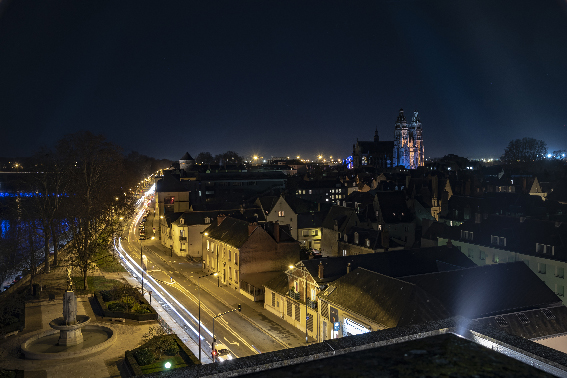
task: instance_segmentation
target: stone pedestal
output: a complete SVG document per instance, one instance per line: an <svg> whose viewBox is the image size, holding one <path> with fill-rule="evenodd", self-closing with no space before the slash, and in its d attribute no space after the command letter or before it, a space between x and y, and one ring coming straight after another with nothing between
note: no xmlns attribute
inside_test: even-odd
<svg viewBox="0 0 567 378"><path fill-rule="evenodd" d="M76 329L70 330L65 330L61 329L59 338L58 345L66 346L77 345L83 343L83 335L80 327Z"/></svg>

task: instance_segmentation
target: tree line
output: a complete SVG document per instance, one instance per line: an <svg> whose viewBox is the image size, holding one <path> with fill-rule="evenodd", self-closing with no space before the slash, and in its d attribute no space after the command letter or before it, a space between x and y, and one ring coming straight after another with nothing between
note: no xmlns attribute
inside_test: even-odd
<svg viewBox="0 0 567 378"><path fill-rule="evenodd" d="M133 152L125 155L120 147L107 140L102 136L85 131L65 136L52 147L45 147L32 157L34 172L23 176L20 182L21 190L32 194L24 198L17 196L9 201L3 201L3 211L12 221L13 226L0 237L0 279L4 280L12 274L23 269L31 274L30 287L32 287L39 263L43 261L43 271L47 273L51 271L50 252L53 248L53 266L60 265L59 247L63 240L67 241L66 252L66 264L81 270L85 289L88 288L87 275L96 262L92 259L102 249L109 249L114 236L122 231L122 220L132 216L134 209L134 198L132 190L144 178L159 169L169 167L170 161L158 160Z"/></svg>

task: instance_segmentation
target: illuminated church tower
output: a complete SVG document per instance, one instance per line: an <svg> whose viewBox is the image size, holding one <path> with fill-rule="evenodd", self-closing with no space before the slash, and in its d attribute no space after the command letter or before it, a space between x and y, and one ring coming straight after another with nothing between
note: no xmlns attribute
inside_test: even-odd
<svg viewBox="0 0 567 378"><path fill-rule="evenodd" d="M417 110L415 111L410 125L408 126L403 109L400 109L395 125L394 148L393 154L394 162L394 166L401 165L408 169L415 169L420 166L424 166L424 150L422 136L422 129Z"/></svg>

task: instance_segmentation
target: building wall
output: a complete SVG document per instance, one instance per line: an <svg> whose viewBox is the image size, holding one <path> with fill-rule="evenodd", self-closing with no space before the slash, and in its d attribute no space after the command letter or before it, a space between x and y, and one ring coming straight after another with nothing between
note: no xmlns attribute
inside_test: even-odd
<svg viewBox="0 0 567 378"><path fill-rule="evenodd" d="M155 206L156 211L160 216L167 212L182 212L189 211L190 207L189 198L190 193L188 191L184 192L157 192L157 200ZM174 205L164 204L164 200L169 197L174 197Z"/></svg>
<svg viewBox="0 0 567 378"><path fill-rule="evenodd" d="M202 232L211 224L195 225L183 225L175 223L171 226L172 232L172 236L171 240L173 247L173 251L176 255L184 257L189 256L196 258L202 258ZM183 231L183 237L181 237L180 231Z"/></svg>
<svg viewBox="0 0 567 378"><path fill-rule="evenodd" d="M325 340L344 337L346 334L344 326L345 319L348 319L366 328L369 332L387 328L382 325L356 314L355 314L340 307L326 302L319 299L318 307L319 315L319 321L320 335L318 341L321 342ZM334 321L338 321L339 325L338 331L334 331ZM334 313L336 317L332 317Z"/></svg>
<svg viewBox="0 0 567 378"><path fill-rule="evenodd" d="M458 248L476 264L480 266L507 262L524 261L537 276L548 285L548 287L556 293L562 301L564 305L567 305L567 301L565 297L565 286L567 286L565 278L565 273L567 270L567 262L564 262L552 259L551 253L544 254L537 256L533 256L506 250L496 246L487 246L475 244L471 241L463 241L459 240L450 242ZM438 242L439 246L446 245L448 240L443 238L438 238Z"/></svg>
<svg viewBox="0 0 567 378"><path fill-rule="evenodd" d="M321 252L323 257L335 257L339 256L338 245L338 236L339 232L331 229L326 228L322 228L321 245Z"/></svg>
<svg viewBox="0 0 567 378"><path fill-rule="evenodd" d="M303 246L317 250L321 249L322 228L307 228L299 229L297 233L298 234L297 239L301 244Z"/></svg>
<svg viewBox="0 0 567 378"><path fill-rule="evenodd" d="M269 214L267 215L266 220L269 222L277 222L281 225L290 225L292 237L298 241L297 228L297 215L282 197L280 197Z"/></svg>

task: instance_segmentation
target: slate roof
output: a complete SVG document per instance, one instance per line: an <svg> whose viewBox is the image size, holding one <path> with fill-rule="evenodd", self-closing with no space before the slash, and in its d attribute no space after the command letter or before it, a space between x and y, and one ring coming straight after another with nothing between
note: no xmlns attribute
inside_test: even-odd
<svg viewBox="0 0 567 378"><path fill-rule="evenodd" d="M285 272L278 272L278 274L274 277L264 284L264 286L279 294L283 295L287 295L289 290L289 286L288 277Z"/></svg>
<svg viewBox="0 0 567 378"><path fill-rule="evenodd" d="M323 222L322 226L328 229L333 230L335 226L335 222L337 222L340 232L344 232L344 226L346 225L346 221L351 217L356 217L355 210L351 208L348 208L340 206L333 206L329 211Z"/></svg>
<svg viewBox="0 0 567 378"><path fill-rule="evenodd" d="M361 268L359 268L335 281L329 288L317 295L321 299L377 322L389 328L394 327L422 323L426 321L446 319L451 316L437 300L415 285Z"/></svg>
<svg viewBox="0 0 567 378"><path fill-rule="evenodd" d="M327 213L321 212L314 212L312 213L302 213L298 214L297 219L297 225L298 229L309 228L318 228L322 227L323 221Z"/></svg>
<svg viewBox="0 0 567 378"><path fill-rule="evenodd" d="M264 196L258 198L258 203L262 209L267 214L271 211L277 202L279 198L278 196Z"/></svg>
<svg viewBox="0 0 567 378"><path fill-rule="evenodd" d="M400 277L426 273L443 271L449 269L459 269L477 266L456 248L442 247L427 247L419 250L403 250L339 257L332 257L299 261L308 271L317 283L321 285L331 282L345 275L349 262L351 271L359 267L392 277ZM322 280L318 278L319 266L321 262L324 267L324 276Z"/></svg>
<svg viewBox="0 0 567 378"><path fill-rule="evenodd" d="M480 223L469 221L458 227L449 227L444 230L443 237L452 240L459 240L461 237L461 230L472 231L474 236L473 241L468 241L478 245L484 245L534 256L540 256L552 260L567 261L567 223L558 222L528 218L491 215L486 219L482 219ZM536 252L536 243L554 246L554 254L548 253L544 254ZM506 238L506 246L491 245L491 235L493 235Z"/></svg>
<svg viewBox="0 0 567 378"><path fill-rule="evenodd" d="M184 182L180 181L179 178L172 174L167 173L156 183L156 187L155 192L186 192L190 190L187 187Z"/></svg>
<svg viewBox="0 0 567 378"><path fill-rule="evenodd" d="M180 160L194 160L188 152L186 152Z"/></svg>
<svg viewBox="0 0 567 378"><path fill-rule="evenodd" d="M180 215L174 223L179 224L181 219L183 219L183 225L203 225L207 224L206 222L206 218L209 218L209 223L216 222L216 218L219 212L217 211L192 211L188 212L184 212L181 216Z"/></svg>
<svg viewBox="0 0 567 378"><path fill-rule="evenodd" d="M386 223L411 222L414 218L406 202L406 194L402 191L395 191L393 192L377 192L378 201L380 208L382 217Z"/></svg>
<svg viewBox="0 0 567 378"><path fill-rule="evenodd" d="M550 307L543 309L537 309L526 311L519 313L513 313L490 317L476 320L482 325L488 325L508 333L530 339L535 339L546 338L546 336L563 334L567 333L567 307L563 306ZM522 322L517 314L523 314L528 322Z"/></svg>
<svg viewBox="0 0 567 378"><path fill-rule="evenodd" d="M210 237L228 244L236 248L240 248L248 239L249 236L248 231L248 222L240 220L230 217L226 217L219 226L217 221L203 231L208 233Z"/></svg>
<svg viewBox="0 0 567 378"><path fill-rule="evenodd" d="M557 296L524 262L511 262L443 272L417 275L403 278L406 282L413 283L437 298L449 312L455 315L461 315L472 319L548 306L562 301Z"/></svg>

